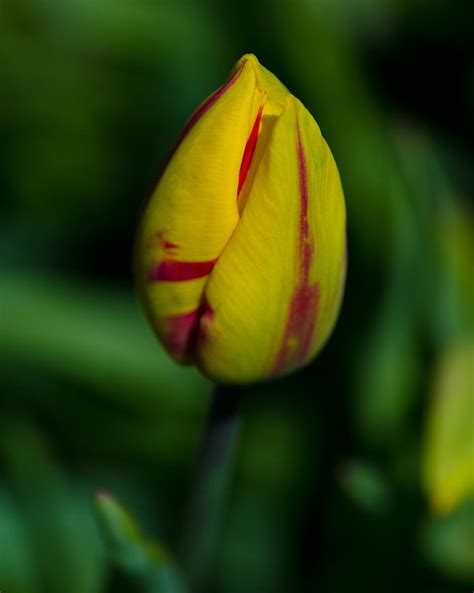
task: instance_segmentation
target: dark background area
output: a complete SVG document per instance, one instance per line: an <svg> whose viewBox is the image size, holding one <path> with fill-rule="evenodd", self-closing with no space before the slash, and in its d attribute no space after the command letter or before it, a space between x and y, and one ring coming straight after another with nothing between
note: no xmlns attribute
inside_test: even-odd
<svg viewBox="0 0 474 593"><path fill-rule="evenodd" d="M413 590L419 593L466 593L474 584L473 440L474 436L473 365L474 282L473 269L474 5L450 0L262 0L258 2L127 0L2 0L0 6L0 589L5 593L93 593L132 590L107 558L92 509L92 493L106 487L137 516L146 534L164 543L173 554L183 529L183 511L191 488L194 460L213 385L193 370L174 365L155 341L141 314L133 289L132 256L135 228L141 205L152 188L160 166L193 108L225 80L234 61L251 51L310 109L329 144L341 173L348 210L349 268L344 302L336 330L323 352L309 367L283 380L247 388L243 404L244 428L210 593L274 593ZM467 456L459 487L426 467L456 468L461 450Z"/></svg>

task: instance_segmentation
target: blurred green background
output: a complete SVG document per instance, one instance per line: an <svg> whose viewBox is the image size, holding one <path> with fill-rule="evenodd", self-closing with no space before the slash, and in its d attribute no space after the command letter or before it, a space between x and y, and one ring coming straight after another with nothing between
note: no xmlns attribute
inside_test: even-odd
<svg viewBox="0 0 474 593"><path fill-rule="evenodd" d="M4 593L113 593L145 591L125 565L108 554L94 515L92 496L99 489L108 489L135 515L147 537L156 539L174 555L183 530L183 510L189 497L197 448L213 386L191 369L179 368L169 361L147 327L133 293L131 257L137 215L173 142L194 107L224 81L233 63L245 52L254 52L314 114L340 167L348 207L349 273L342 313L332 339L314 364L287 379L248 389L243 404L243 431L215 567L207 593L285 593L361 591L436 593L466 593L474 585L474 353L473 200L474 74L473 5L455 0L246 0L223 2L208 0L0 0L0 590Z"/></svg>

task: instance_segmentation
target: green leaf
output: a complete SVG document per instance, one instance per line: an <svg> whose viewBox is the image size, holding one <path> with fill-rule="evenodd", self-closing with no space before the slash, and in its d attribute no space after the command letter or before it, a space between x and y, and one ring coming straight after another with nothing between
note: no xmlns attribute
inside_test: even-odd
<svg viewBox="0 0 474 593"><path fill-rule="evenodd" d="M419 380L420 370L418 347L409 314L392 303L384 308L376 324L368 335L356 370L355 409L356 425L362 438L370 444L383 447L392 446L403 440L403 435L407 425L406 421L417 395L417 385Z"/></svg>
<svg viewBox="0 0 474 593"><path fill-rule="evenodd" d="M39 589L39 581L34 558L34 554L22 514L10 493L3 488L0 492L0 584L5 592L14 593L37 593Z"/></svg>
<svg viewBox="0 0 474 593"><path fill-rule="evenodd" d="M50 456L42 436L28 423L10 421L0 427L0 454L3 459L18 510L24 521L26 537L31 546L38 578L41 583L41 589L50 593L98 593L103 587L105 564L100 541L90 508L89 500L81 483L74 482L66 477ZM26 577L29 568L26 564L23 570ZM0 583L7 593L6 585Z"/></svg>
<svg viewBox="0 0 474 593"><path fill-rule="evenodd" d="M128 576L139 590L145 593L187 593L187 588L176 566L163 547L158 543L145 537L128 511L124 508L108 493L101 491L95 496L95 505L100 525L112 560L116 567Z"/></svg>
<svg viewBox="0 0 474 593"><path fill-rule="evenodd" d="M8 361L29 362L78 381L110 397L127 401L136 406L151 406L155 408L160 400L176 412L198 410L211 384L192 369L184 369L170 360L146 326L139 307L130 294L103 289L97 290L65 283L49 276L17 275L6 273L0 281L0 357Z"/></svg>

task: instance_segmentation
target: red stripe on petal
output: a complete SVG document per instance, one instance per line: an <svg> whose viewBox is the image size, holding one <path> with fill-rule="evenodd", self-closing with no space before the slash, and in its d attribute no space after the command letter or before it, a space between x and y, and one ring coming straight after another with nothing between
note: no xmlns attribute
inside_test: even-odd
<svg viewBox="0 0 474 593"><path fill-rule="evenodd" d="M279 374L297 367L304 363L309 353L317 323L320 297L320 290L319 283L309 284L309 277L310 268L314 253L308 218L309 204L309 197L306 161L299 126L297 122L297 154L300 198L299 243L299 281L291 299L285 328L282 341L270 374Z"/></svg>
<svg viewBox="0 0 474 593"><path fill-rule="evenodd" d="M193 114L182 132L180 139L182 139L194 126L197 122L236 81L242 71L243 63L229 79L227 82L218 89L206 100L198 108Z"/></svg>
<svg viewBox="0 0 474 593"><path fill-rule="evenodd" d="M240 168L238 186L238 197L245 182L250 166L255 149L257 141L263 108L262 105L258 113L246 144Z"/></svg>
<svg viewBox="0 0 474 593"><path fill-rule="evenodd" d="M311 241L309 224L308 219L309 197L306 161L299 126L297 123L297 150L298 162L299 184L301 206L300 213L300 244L299 248L300 252L300 279L302 284L308 282L309 272L314 250Z"/></svg>
<svg viewBox="0 0 474 593"><path fill-rule="evenodd" d="M184 361L194 359L195 362L199 359L200 351L207 341L209 328L214 319L214 311L205 297L202 303L197 309L183 314L168 317L165 321L165 330L161 336L163 344L169 353L179 360Z"/></svg>
<svg viewBox="0 0 474 593"><path fill-rule="evenodd" d="M163 243L163 247L167 250L171 250L178 249L179 246L176 244L166 240Z"/></svg>
<svg viewBox="0 0 474 593"><path fill-rule="evenodd" d="M304 285L297 288L292 298L283 338L273 366L271 374L277 375L297 367L305 361L310 349L318 315L320 292L318 283L313 285Z"/></svg>
<svg viewBox="0 0 474 593"><path fill-rule="evenodd" d="M198 122L205 114L225 93L237 80L241 73L244 64L242 64L232 75L227 82L218 89L207 99L200 105L190 118L180 134L176 143L161 170L160 175L184 139Z"/></svg>
<svg viewBox="0 0 474 593"><path fill-rule="evenodd" d="M209 341L209 331L214 322L215 316L215 312L205 297L200 308L200 315L199 332L196 332L195 339L193 343L193 353L195 360L195 362L199 364L201 354L203 349Z"/></svg>
<svg viewBox="0 0 474 593"><path fill-rule="evenodd" d="M153 248L156 244L164 250L168 252L172 252L174 253L179 249L179 245L170 241L166 239L163 231L161 231L156 233L156 234L152 241L152 246Z"/></svg>
<svg viewBox="0 0 474 593"><path fill-rule="evenodd" d="M160 168L153 184L150 188L148 200L147 198L142 207L142 213L148 203L168 164L181 143L201 118L222 96L236 81L239 77L246 62L242 62L242 63L227 81L202 103L191 116L178 138L178 139Z"/></svg>
<svg viewBox="0 0 474 593"><path fill-rule="evenodd" d="M200 278L207 276L211 271L217 260L213 260L200 262L187 262L171 260L163 260L151 269L148 278L150 282L169 281L182 281Z"/></svg>
<svg viewBox="0 0 474 593"><path fill-rule="evenodd" d="M197 108L188 121L179 136L175 144L159 170L158 174L149 193L152 195L166 167L184 139L196 124L203 116L236 81L241 74L244 64L243 62L239 67L224 84L219 88ZM143 207L144 208L148 202L147 199Z"/></svg>
<svg viewBox="0 0 474 593"><path fill-rule="evenodd" d="M198 309L179 315L171 316L166 319L166 329L161 336L163 344L169 353L174 357L182 360L187 358L189 353L189 345L196 330L197 325L199 321L200 311Z"/></svg>

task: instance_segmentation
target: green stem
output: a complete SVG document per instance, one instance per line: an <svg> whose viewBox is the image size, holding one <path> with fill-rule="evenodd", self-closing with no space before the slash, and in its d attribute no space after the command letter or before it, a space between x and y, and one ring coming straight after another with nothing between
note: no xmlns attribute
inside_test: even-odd
<svg viewBox="0 0 474 593"><path fill-rule="evenodd" d="M218 543L227 502L227 495L233 468L241 424L239 409L241 397L240 388L217 385L212 399L209 416L202 443L198 462L197 473L186 524L186 530L183 543L183 564L193 592L207 591L209 581L213 571Z"/></svg>

